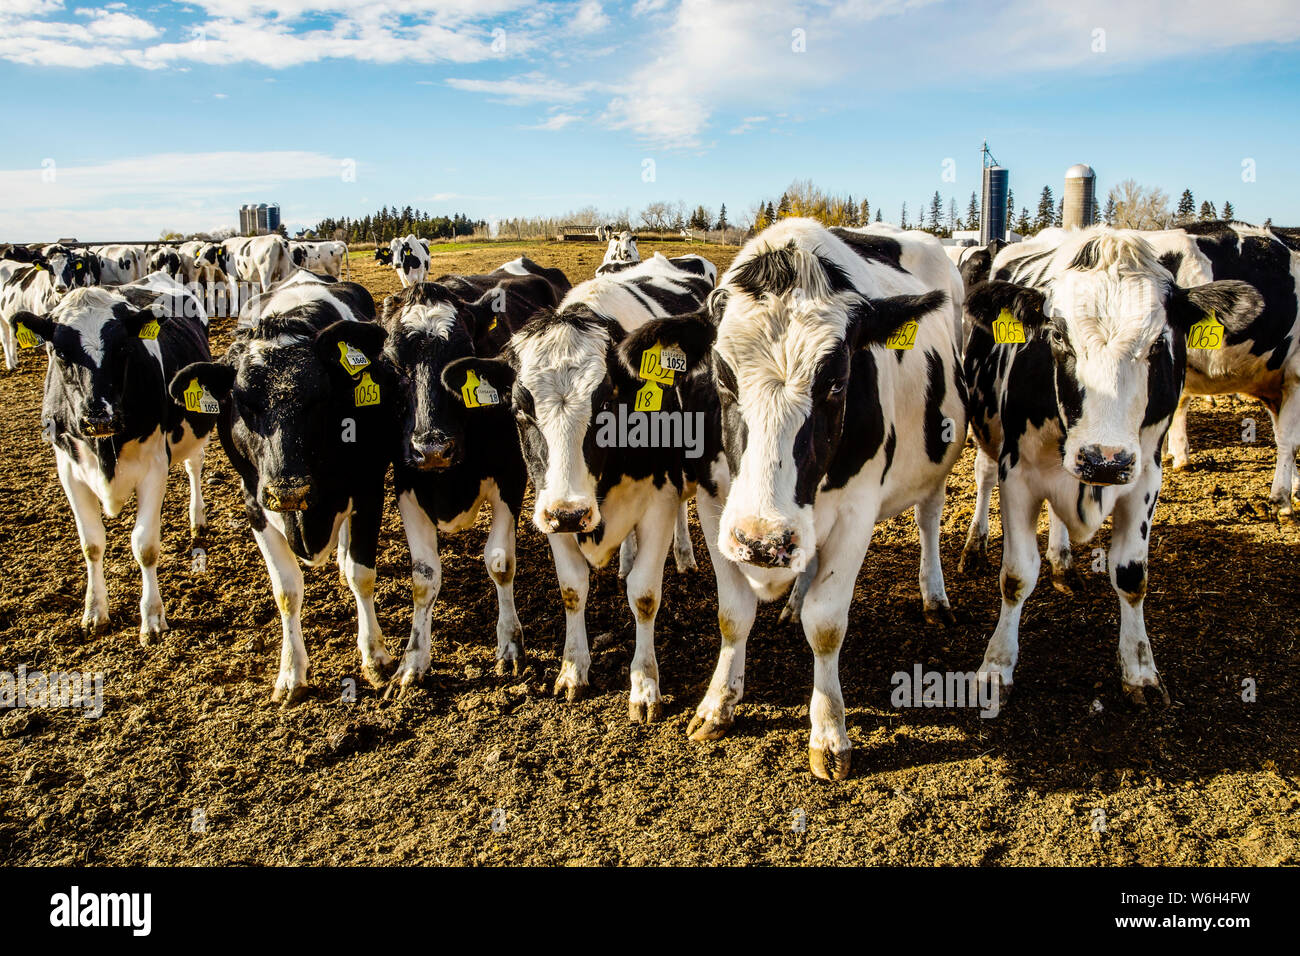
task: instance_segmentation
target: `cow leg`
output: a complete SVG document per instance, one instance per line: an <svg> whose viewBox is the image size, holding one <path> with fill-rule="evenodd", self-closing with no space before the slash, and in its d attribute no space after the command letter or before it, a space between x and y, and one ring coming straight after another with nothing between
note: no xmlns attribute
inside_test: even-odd
<svg viewBox="0 0 1300 956"><path fill-rule="evenodd" d="M618 575L621 580L625 581L631 571L637 555L637 543L635 530L629 532L620 545L619 554L619 568Z"/></svg>
<svg viewBox="0 0 1300 956"><path fill-rule="evenodd" d="M999 701L1004 699L1012 688L1014 668L1018 658L1018 628L1023 605L1036 584L1041 562L1038 549L1037 520L1044 500L1030 490L1013 474L999 486L1003 529L1003 553L1000 583L1002 602L998 623L988 645L977 677L999 694Z"/></svg>
<svg viewBox="0 0 1300 956"><path fill-rule="evenodd" d="M725 735L733 724L735 707L743 698L746 642L755 618L758 600L736 565L722 556L718 550L718 526L726 489L720 488L720 497L715 499L702 487L697 491L697 511L716 577L718 593L718 619L721 638L719 658L708 689L688 727L688 735L695 741L715 740Z"/></svg>
<svg viewBox="0 0 1300 956"><path fill-rule="evenodd" d="M383 687L386 681L385 670L393 663L393 659L386 649L375 609L374 594L378 541L383 498L381 486L372 493L362 492L371 505L357 508L345 522L349 527L348 549L345 555L344 573L356 601L358 622L357 643L362 661L361 674L375 689Z"/></svg>
<svg viewBox="0 0 1300 956"><path fill-rule="evenodd" d="M778 623L789 623L797 625L801 620L802 605L809 587L817 572L818 557L815 553L810 560L806 569L796 577L786 604L778 616Z"/></svg>
<svg viewBox="0 0 1300 956"><path fill-rule="evenodd" d="M1167 452L1165 456L1171 460L1171 467L1175 472L1188 467L1190 453L1187 431L1187 412L1192 396L1185 390L1180 396L1167 436Z"/></svg>
<svg viewBox="0 0 1300 956"><path fill-rule="evenodd" d="M284 536L268 522L261 530L254 530L254 536L266 564L281 617L283 635L279 670L271 700L290 706L306 696L307 686L308 657L301 631L301 610L304 591L302 569Z"/></svg>
<svg viewBox="0 0 1300 956"><path fill-rule="evenodd" d="M914 518L918 531L920 547L919 582L923 605L923 614L930 624L953 624L955 621L946 592L940 550L940 528L945 497L945 483L941 482L931 495L917 503L914 510Z"/></svg>
<svg viewBox="0 0 1300 956"><path fill-rule="evenodd" d="M958 566L960 572L980 573L990 568L987 554L992 490L997 483L998 461L981 449L977 452L974 470L976 478L976 504Z"/></svg>
<svg viewBox="0 0 1300 956"><path fill-rule="evenodd" d="M554 686L555 695L565 692L568 702L576 701L587 691L590 657L585 624L585 607L589 584L589 567L573 534L550 534L549 539L566 614L566 634L561 667Z"/></svg>
<svg viewBox="0 0 1300 956"><path fill-rule="evenodd" d="M817 574L809 588L801 616L806 638L814 654L814 687L810 704L811 734L809 744L809 760L812 773L822 779L843 779L848 776L852 748L845 725L845 709L838 673L838 658L848 621L848 612L857 575L867 552L874 527L874 514L850 517L842 513L821 551Z"/></svg>
<svg viewBox="0 0 1300 956"><path fill-rule="evenodd" d="M191 551L195 562L194 569L198 571L206 570L199 561L199 552L205 551L207 535L206 508L201 486L202 468L207 444L202 442L189 458L184 460L184 467L188 478L190 494L189 505L189 519L191 531Z"/></svg>
<svg viewBox="0 0 1300 956"><path fill-rule="evenodd" d="M12 371L17 368L18 362L16 339L16 335L7 317L2 319L0 321L0 344L2 344L5 363L8 370Z"/></svg>
<svg viewBox="0 0 1300 956"><path fill-rule="evenodd" d="M1066 595L1073 595L1076 588L1083 583L1073 560L1073 555L1068 528L1049 504L1049 529L1047 551L1053 588Z"/></svg>
<svg viewBox="0 0 1300 956"><path fill-rule="evenodd" d="M629 719L633 722L656 722L662 718L663 712L654 642L654 623L661 602L663 570L678 510L678 501L666 495L655 499L637 524L637 558L626 582L627 598L635 618L636 643L630 671Z"/></svg>
<svg viewBox="0 0 1300 956"><path fill-rule="evenodd" d="M492 511L491 524L484 551L484 559L488 572L496 587L498 603L496 670L498 675L504 676L508 668L515 677L520 674L525 662L522 631L514 601L513 584L516 568L516 537L517 517L502 499L499 492L494 490L490 500Z"/></svg>
<svg viewBox="0 0 1300 956"><path fill-rule="evenodd" d="M1270 410L1277 450L1275 471L1269 498L1270 504L1279 516L1286 517L1292 514L1292 498L1299 479L1296 468L1296 452L1300 439L1300 381L1289 376L1283 387L1280 404L1276 414Z"/></svg>
<svg viewBox="0 0 1300 956"><path fill-rule="evenodd" d="M136 487L137 513L132 536L132 550L141 570L142 582L140 642L144 645L155 643L168 628L157 578L157 566L160 550L161 507L165 492L168 468L165 460L154 463L141 478Z"/></svg>
<svg viewBox="0 0 1300 956"><path fill-rule="evenodd" d="M103 563L106 541L101 505L93 490L76 476L69 461L62 453L57 453L57 460L59 477L72 509L87 570L87 586L81 626L85 634L94 634L106 629L109 621L109 610Z"/></svg>
<svg viewBox="0 0 1300 956"><path fill-rule="evenodd" d="M1123 690L1130 700L1139 705L1146 705L1145 688L1152 688L1159 692L1165 704L1169 704L1169 696L1157 672L1150 643L1145 629L1144 612L1150 517L1154 511L1141 500L1144 492L1152 502L1157 499L1161 482L1160 469L1143 470L1138 486L1118 499L1112 517L1112 536L1110 552L1110 579L1120 601L1119 663Z"/></svg>
<svg viewBox="0 0 1300 956"><path fill-rule="evenodd" d="M679 574L684 574L697 568L689 527L688 504L684 500L679 506L677 511L673 542L673 550L676 569Z"/></svg>
<svg viewBox="0 0 1300 956"><path fill-rule="evenodd" d="M441 570L436 523L430 520L412 492L408 491L398 495L398 507L411 555L413 612L410 635L400 664L391 680L402 690L420 681L428 671L431 663L431 640L432 610L440 590Z"/></svg>

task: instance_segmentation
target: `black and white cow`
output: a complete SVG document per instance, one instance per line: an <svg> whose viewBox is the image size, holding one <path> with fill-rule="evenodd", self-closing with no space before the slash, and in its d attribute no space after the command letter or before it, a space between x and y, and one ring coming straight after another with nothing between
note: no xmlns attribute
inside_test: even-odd
<svg viewBox="0 0 1300 956"><path fill-rule="evenodd" d="M323 241L317 242L295 241L289 243L291 259L294 267L306 269L314 273L327 275L341 279L348 252L346 243L339 241Z"/></svg>
<svg viewBox="0 0 1300 956"><path fill-rule="evenodd" d="M426 279L430 262L430 255L428 241L409 233L407 236L393 239L389 245L392 266L397 272L403 288Z"/></svg>
<svg viewBox="0 0 1300 956"><path fill-rule="evenodd" d="M490 385L489 397L514 410L528 473L535 488L534 525L549 537L566 614L566 639L555 691L575 700L587 689L590 656L584 619L590 568L604 566L630 534L636 533L636 557L626 579L627 597L635 616L636 648L631 664L630 718L634 721L658 721L663 712L654 647L654 623L660 604L664 560L674 533L680 503L692 496L714 456L707 451L710 434L716 447L716 432L701 427L690 442L686 430L696 419L683 417L683 394L712 339L712 327L689 315L699 310L711 286L706 279L655 260L629 271L585 281L571 289L557 311L542 311L514 334L501 359L465 358L449 364L442 381L463 401L470 386ZM657 347L674 356L666 384L643 381L636 372L646 352ZM717 511L710 482L699 484L701 515ZM641 415L660 415L632 420L640 394L646 399ZM623 436L617 422L634 422Z"/></svg>
<svg viewBox="0 0 1300 956"><path fill-rule="evenodd" d="M137 249L128 245L107 245L97 247L89 252L98 259L101 285L120 285L132 282L141 277L142 271Z"/></svg>
<svg viewBox="0 0 1300 956"><path fill-rule="evenodd" d="M0 248L0 260L7 260L23 264L44 263L44 257L40 250L28 246L9 244L2 244Z"/></svg>
<svg viewBox="0 0 1300 956"><path fill-rule="evenodd" d="M42 257L29 264L14 260L0 259L0 345L2 345L6 367L11 371L17 368L19 344L10 321L19 312L29 312L41 315L51 312L62 294L55 288L55 274L47 267L46 260ZM30 346L32 340L27 337L23 345Z"/></svg>
<svg viewBox="0 0 1300 956"><path fill-rule="evenodd" d="M635 239L630 232L624 231L616 237L609 239L607 249L601 265L595 274L600 275L618 271L640 262L641 260Z"/></svg>
<svg viewBox="0 0 1300 956"><path fill-rule="evenodd" d="M375 249L374 255L374 259L382 265L393 265L393 248L380 246Z"/></svg>
<svg viewBox="0 0 1300 956"><path fill-rule="evenodd" d="M175 246L165 246L154 251L147 260L145 267L146 273L163 272L180 282L187 283L196 281L196 267L193 257Z"/></svg>
<svg viewBox="0 0 1300 956"><path fill-rule="evenodd" d="M965 393L959 365L961 280L935 238L899 231L830 229L808 219L787 219L762 232L740 251L709 301L718 332L712 359L725 457L714 473L726 506L704 531L717 544L721 654L709 687L688 730L694 740L711 740L726 734L743 693L745 646L759 600L774 600L794 588L791 598L815 658L809 763L817 777L839 780L848 774L851 754L837 662L855 583L877 523L914 507L920 539L920 591L927 620L951 619L939 553L939 531L947 476L961 453L966 428Z"/></svg>
<svg viewBox="0 0 1300 956"><path fill-rule="evenodd" d="M272 292L282 300L270 302L254 323L239 323L235 339L221 361L193 364L179 371L171 382L171 398L179 403L196 390L221 407L218 428L222 444L242 482L246 514L266 564L282 619L283 642L273 699L289 705L306 695L308 658L301 631L304 565L318 568L334 551L357 604L362 673L375 688L384 685L384 670L391 662L374 608L375 567L386 474L395 440L397 380L383 352L385 330L367 317L375 313L367 290L352 283L301 282Z"/></svg>
<svg viewBox="0 0 1300 956"><path fill-rule="evenodd" d="M61 294L73 288L96 286L100 284L100 265L97 256L59 244L46 245L42 250L43 268L49 269L55 291Z"/></svg>
<svg viewBox="0 0 1300 956"><path fill-rule="evenodd" d="M515 424L507 403L487 385L475 384L471 390L481 390L483 401L468 409L460 390L466 382L447 383L443 375L450 363L461 359L496 356L512 334L540 309L556 307L564 293L539 276L496 272L483 276L445 277L443 281L416 283L384 302L381 318L388 332L386 354L400 376L401 442L394 456L394 489L412 557L413 616L410 638L392 684L401 690L419 681L430 667L432 610L441 585L438 533L455 533L472 526L484 504L491 504L491 526L484 549L484 561L498 593L497 672L519 674L524 658L522 631L514 605L515 535L527 479Z"/></svg>
<svg viewBox="0 0 1300 956"><path fill-rule="evenodd" d="M89 634L103 629L110 620L103 565L106 538L101 512L115 518L134 493L137 509L131 547L142 573L140 642L152 643L168 628L158 584L161 508L171 463L183 460L190 484L190 523L195 571L203 571L206 523L200 473L213 418L167 401L168 382L180 367L209 358L206 319L198 298L164 275L113 289L85 288L72 290L45 315L21 312L6 318L17 337L42 340L49 359L42 410L43 437L53 445L59 478L72 508L86 564L88 580L82 626Z"/></svg>
<svg viewBox="0 0 1300 956"><path fill-rule="evenodd" d="M994 280L972 289L965 309L975 326L963 361L970 394L971 425L979 450L976 472L978 502L962 561L981 555L987 543L987 504L994 478L998 482L1003 533L1000 617L979 671L981 679L1007 694L1012 686L1022 609L1037 580L1040 563L1036 525L1045 499L1049 505L1048 555L1054 584L1068 594L1072 544L1090 541L1108 515L1113 519L1108 574L1120 601L1119 660L1124 691L1133 702L1143 704L1148 687L1169 700L1154 662L1143 616L1149 535L1161 485L1161 447L1183 385L1188 330L1212 310L1230 331L1249 326L1264 305L1258 293L1244 282L1218 282L1180 289L1141 233L1095 227L1044 242L1030 241L1007 248L993 262Z"/></svg>
<svg viewBox="0 0 1300 956"><path fill-rule="evenodd" d="M287 240L275 233L252 237L235 237L224 241L223 245L233 266L233 274L227 269L230 292L233 301L237 302L237 283L255 284L259 292L267 292L274 283L288 277L295 268Z"/></svg>
<svg viewBox="0 0 1300 956"><path fill-rule="evenodd" d="M1264 299L1264 310L1245 327L1230 331L1215 348L1198 348L1199 341L1189 341L1186 384L1169 432L1168 450L1175 471L1188 466L1190 451L1186 428L1187 408L1192 395L1246 394L1263 401L1272 421L1278 455L1268 501L1280 516L1291 515L1293 498L1300 498L1300 474L1296 468L1296 454L1300 444L1300 253L1272 231L1243 224L1217 221L1191 224L1181 229L1144 234L1180 286L1189 287L1216 280L1243 280L1254 286Z"/></svg>

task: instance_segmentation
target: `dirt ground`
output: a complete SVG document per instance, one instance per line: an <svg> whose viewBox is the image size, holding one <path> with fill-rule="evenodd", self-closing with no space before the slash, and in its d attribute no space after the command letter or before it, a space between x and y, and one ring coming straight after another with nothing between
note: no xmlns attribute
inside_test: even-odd
<svg viewBox="0 0 1300 956"><path fill-rule="evenodd" d="M522 680L493 674L495 597L480 558L487 525L443 540L444 587L435 611L434 666L418 694L388 702L360 680L352 599L332 566L309 573L303 620L314 694L289 711L270 702L281 631L265 570L238 505L237 477L214 442L204 479L212 531L207 575L189 573L184 472L174 470L165 509L161 583L172 630L151 649L137 643L139 575L128 546L133 509L108 524L107 572L113 618L110 632L88 640L78 630L85 578L73 521L38 429L44 358L30 355L0 382L0 575L0 671L103 671L105 710L97 720L66 710L0 710L0 862L8 864L1247 864L1300 864L1300 671L1296 649L1298 528L1264 511L1274 454L1267 414L1252 402L1193 405L1191 469L1167 476L1152 541L1146 622L1174 704L1139 711L1121 697L1116 661L1118 603L1104 575L1090 572L1093 545L1075 548L1086 582L1070 599L1041 579L1026 608L1015 694L1000 716L983 720L975 709L894 709L889 702L894 671L976 669L999 612L996 577L961 577L955 567L974 501L970 448L951 477L941 543L957 625L925 624L916 585L917 540L909 514L881 526L860 575L840 668L855 753L850 780L828 785L809 775L806 752L812 656L800 631L777 623L778 604L761 608L749 649L746 697L731 736L712 745L688 742L685 728L707 684L718 646L710 560L695 524L698 572L681 578L669 566L656 640L668 715L654 726L628 724L626 700L633 622L613 567L594 573L587 624L596 641L590 698L570 705L550 696L563 639L563 612L544 536L521 522L516 593L532 665ZM485 271L522 252L579 280L591 276L602 255L597 245L435 246L433 273ZM402 647L410 621L408 554L392 502L384 526L377 600L390 651ZM365 255L353 259L355 275L379 297L399 284ZM229 322L214 325L214 353L227 346ZM736 250L711 247L706 251L723 268ZM1256 442L1241 441L1244 418L1257 422ZM341 699L347 681L358 685L355 703ZM1242 701L1245 680L1258 687L1255 701ZM995 505L992 553L1001 553Z"/></svg>

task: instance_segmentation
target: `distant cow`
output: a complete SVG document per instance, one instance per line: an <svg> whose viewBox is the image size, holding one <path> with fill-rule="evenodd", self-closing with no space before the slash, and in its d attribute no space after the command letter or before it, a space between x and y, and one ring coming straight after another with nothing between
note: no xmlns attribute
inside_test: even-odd
<svg viewBox="0 0 1300 956"><path fill-rule="evenodd" d="M410 234L404 237L393 239L389 245L392 266L397 272L404 289L413 283L424 281L427 276L430 262L428 241Z"/></svg>
<svg viewBox="0 0 1300 956"><path fill-rule="evenodd" d="M575 700L587 689L590 658L584 619L590 569L605 565L631 533L637 538L636 557L625 584L635 620L636 648L631 664L630 720L657 721L663 712L654 644L654 624L660 602L664 561L673 536L680 503L701 489L701 515L716 508L711 490L709 440L716 446L716 432L703 428L688 437L681 398L713 337L709 323L674 318L698 312L711 287L706 279L673 267L661 256L636 269L579 283L566 295L558 310L542 310L513 335L501 359L463 358L448 365L442 381L474 411L495 410L497 403L513 409L528 472L536 491L532 523L549 537L566 616L566 639L555 691ZM640 438L617 427L639 408L656 415L641 421ZM645 352L655 350L667 361L643 365ZM637 369L652 366L653 383L640 379Z"/></svg>
<svg viewBox="0 0 1300 956"><path fill-rule="evenodd" d="M1280 516L1292 514L1293 498L1300 498L1300 479L1295 460L1300 441L1300 253L1275 232L1242 224L1216 221L1194 223L1179 229L1144 234L1180 286L1189 287L1214 280L1235 279L1251 283L1263 297L1264 309L1252 322L1219 338L1188 340L1187 378L1169 434L1168 449L1175 470L1187 467L1190 452L1186 426L1187 409L1191 396L1243 393L1263 401L1271 418L1278 455L1268 501Z"/></svg>
<svg viewBox="0 0 1300 956"><path fill-rule="evenodd" d="M416 283L384 302L381 319L388 331L386 353L401 378L401 436L394 458L394 488L411 553L414 606L410 638L393 682L403 689L421 679L430 667L431 615L442 582L437 534L458 532L473 525L484 504L491 504L491 526L484 548L484 560L497 592L496 656L498 673L519 674L524 658L522 631L514 605L515 533L526 484L526 473L513 415L489 382L451 381L445 374L449 364L459 359L495 356L511 334L539 310L556 306L562 295L541 276L518 276L498 270L486 276L454 276L438 282ZM461 390L472 385L474 409L464 407Z"/></svg>
<svg viewBox="0 0 1300 956"><path fill-rule="evenodd" d="M348 252L346 243L334 241L318 242L295 241L289 243L291 259L294 267L303 268L315 273L329 275L337 278L341 277Z"/></svg>
<svg viewBox="0 0 1300 956"><path fill-rule="evenodd" d="M59 244L50 244L42 248L43 268L49 269L55 291L62 293L74 288L96 286L100 284L100 264L97 256Z"/></svg>
<svg viewBox="0 0 1300 956"><path fill-rule="evenodd" d="M608 246L601 265L597 270L597 275L606 274L639 262L640 258L635 239L630 232L624 231L619 236L609 239Z"/></svg>
<svg viewBox="0 0 1300 956"><path fill-rule="evenodd" d="M132 282L141 277L141 264L136 247L125 245L107 245L94 248L90 253L98 258L101 285L120 285Z"/></svg>
<svg viewBox="0 0 1300 956"><path fill-rule="evenodd" d="M0 259L25 264L31 264L44 261L44 257L40 250L21 245L3 244L0 248Z"/></svg>
<svg viewBox="0 0 1300 956"><path fill-rule="evenodd" d="M375 249L374 255L374 259L382 265L393 265L393 252L392 248L380 246Z"/></svg>
<svg viewBox="0 0 1300 956"><path fill-rule="evenodd" d="M42 411L43 435L54 447L58 474L73 511L89 578L81 627L91 633L107 626L109 611L103 564L106 539L100 511L115 518L134 494L137 508L131 548L142 572L140 642L152 643L168 628L158 582L161 510L170 463L183 460L190 484L190 523L196 570L201 570L206 526L200 471L213 419L194 404L175 406L167 400L167 383L182 366L209 359L205 317L200 302L173 280L159 276L113 289L85 288L69 291L46 316L23 311L7 318L14 332L43 340L49 360Z"/></svg>
<svg viewBox="0 0 1300 956"><path fill-rule="evenodd" d="M256 322L239 322L235 339L220 362L203 362L183 368L170 382L173 400L183 402L188 389L201 388L220 404L219 435L243 486L245 511L268 570L283 624L283 643L273 699L290 705L306 695L308 658L301 631L303 566L320 567L337 548L339 563L356 602L362 673L376 688L384 684L383 670L390 662L374 606L375 568L386 473L395 441L397 381L383 351L385 329L366 318L373 313L373 302L364 288L354 284L303 281L272 292L284 299L267 303Z"/></svg>
<svg viewBox="0 0 1300 956"><path fill-rule="evenodd" d="M17 313L28 312L43 315L52 311L61 297L55 286L54 274L44 263L43 257L36 262L28 264L10 260L0 260L0 336L6 367L11 371L18 367L18 347L31 348L37 344L34 336L16 337L11 320Z"/></svg>
<svg viewBox="0 0 1300 956"><path fill-rule="evenodd" d="M725 464L714 469L726 506L706 523L705 507L698 509L705 532L717 544L721 653L713 678L689 728L693 740L709 740L726 734L743 693L745 646L759 600L775 600L788 591L814 655L809 762L815 776L841 780L849 771L851 754L837 661L854 589L876 525L913 507L920 540L920 593L927 620L952 619L938 550L946 479L963 447L966 426L965 393L960 367L960 279L935 238L913 232L827 228L809 219L786 219L759 234L740 251L709 301L718 334L712 357L712 379L719 406Z"/></svg>
<svg viewBox="0 0 1300 956"><path fill-rule="evenodd" d="M288 277L294 268L288 242L281 236L274 234L252 237L237 237L225 240L223 245L233 265L233 276L228 272L232 300L238 304L236 283L240 282L255 285L260 292L267 292L272 284Z"/></svg>
<svg viewBox="0 0 1300 956"><path fill-rule="evenodd" d="M192 256L178 248L173 246L165 246L154 251L145 264L146 274L160 271L183 283L195 282L197 270Z"/></svg>
<svg viewBox="0 0 1300 956"><path fill-rule="evenodd" d="M1003 535L1000 617L978 674L1005 695L1012 687L1022 609L1037 580L1040 562L1036 524L1045 499L1049 505L1048 555L1055 587L1070 593L1071 544L1090 541L1108 515L1113 519L1108 557L1110 580L1120 602L1119 661L1124 692L1139 705L1149 689L1169 698L1158 673L1144 621L1149 534L1161 486L1161 445L1182 391L1188 331L1212 311L1231 334L1250 325L1264 305L1257 291L1243 282L1218 282L1180 289L1141 233L1094 227L1043 242L1033 240L1007 248L993 260L994 280L973 288L965 307L975 326L964 360L970 391L971 426L978 445L977 504L962 562L981 557L987 541L987 503L994 477L998 482Z"/></svg>

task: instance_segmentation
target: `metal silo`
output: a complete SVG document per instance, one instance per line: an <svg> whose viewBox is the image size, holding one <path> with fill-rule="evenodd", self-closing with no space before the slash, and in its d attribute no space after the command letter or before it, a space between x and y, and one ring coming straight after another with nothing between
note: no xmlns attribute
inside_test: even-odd
<svg viewBox="0 0 1300 956"><path fill-rule="evenodd" d="M1083 228L1093 224L1096 217L1095 174L1090 166L1083 164L1077 164L1069 168L1065 175L1063 201L1062 224L1065 228Z"/></svg>
<svg viewBox="0 0 1300 956"><path fill-rule="evenodd" d="M983 167L983 179L980 236L980 245L986 245L994 239L1005 240L1006 236L1007 204L1007 195L1009 180L1009 172L1006 168L996 165Z"/></svg>

